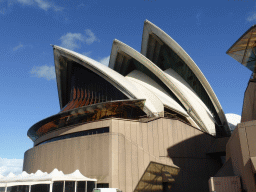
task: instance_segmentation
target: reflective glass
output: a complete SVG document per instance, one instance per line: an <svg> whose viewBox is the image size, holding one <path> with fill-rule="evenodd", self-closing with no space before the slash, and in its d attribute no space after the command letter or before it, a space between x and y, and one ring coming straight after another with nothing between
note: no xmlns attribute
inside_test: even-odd
<svg viewBox="0 0 256 192"><path fill-rule="evenodd" d="M75 190L75 182L73 181L65 181L65 192L74 192Z"/></svg>
<svg viewBox="0 0 256 192"><path fill-rule="evenodd" d="M47 118L37 123L31 127L28 131L28 136L34 141L41 136L51 131L64 127L77 124L81 124L86 122L113 117L131 119L138 119L146 114L143 109L145 103L145 99L139 99L137 100L129 100L115 101L104 103L100 103L87 106L60 113L53 116ZM92 131L93 132L88 133L89 135L97 133Z"/></svg>
<svg viewBox="0 0 256 192"><path fill-rule="evenodd" d="M85 192L85 181L78 181L77 184L77 192Z"/></svg>
<svg viewBox="0 0 256 192"><path fill-rule="evenodd" d="M5 192L5 187L0 187L0 192Z"/></svg>
<svg viewBox="0 0 256 192"><path fill-rule="evenodd" d="M7 191L10 192L29 192L29 186L27 185L23 185L19 186L12 186L7 188Z"/></svg>
<svg viewBox="0 0 256 192"><path fill-rule="evenodd" d="M50 186L50 184L39 184L35 185L31 185L31 192L49 192Z"/></svg>
<svg viewBox="0 0 256 192"><path fill-rule="evenodd" d="M51 192L63 192L63 189L64 181L55 181L53 184L53 191Z"/></svg>
<svg viewBox="0 0 256 192"><path fill-rule="evenodd" d="M109 127L104 127L106 128L101 128L92 130L88 130L74 133L69 134L57 137L50 139L39 144L39 145L44 144L55 141L71 138L83 136L89 135L96 134L97 131L97 134L105 133L109 132Z"/></svg>
<svg viewBox="0 0 256 192"><path fill-rule="evenodd" d="M93 181L87 181L87 192L93 192L93 190L95 187L95 182Z"/></svg>
<svg viewBox="0 0 256 192"><path fill-rule="evenodd" d="M109 183L97 183L97 188L109 188Z"/></svg>
<svg viewBox="0 0 256 192"><path fill-rule="evenodd" d="M68 83L66 88L63 92L63 105L66 105L61 111L66 111L72 109L84 106L102 102L117 100L124 100L129 98L125 95L118 89L101 76L92 71L80 64L76 63L76 62L61 56L60 60L60 64L71 68L66 72L70 74L70 82ZM64 93L66 90L66 94Z"/></svg>

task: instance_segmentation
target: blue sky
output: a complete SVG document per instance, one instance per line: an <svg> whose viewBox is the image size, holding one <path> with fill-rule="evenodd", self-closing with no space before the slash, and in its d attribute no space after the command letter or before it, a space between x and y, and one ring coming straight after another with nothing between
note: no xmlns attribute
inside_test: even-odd
<svg viewBox="0 0 256 192"><path fill-rule="evenodd" d="M86 55L105 64L108 62L113 40L117 39L140 51L144 20L147 19L159 27L172 37L191 56L208 80L216 94L223 108L225 113L241 114L243 97L251 72L225 53L232 44L250 27L256 22L256 4L254 0L242 1L233 0L197 1L183 0L179 1L161 0L131 0L127 1L101 0L76 1L22 0L0 0L0 41L0 117L1 121L0 126L1 133L0 148L0 174L7 174L9 170L16 172L21 167L24 152L33 146L32 142L27 136L27 130L34 124L42 119L55 114L60 111L54 67L53 52L51 44L60 45Z"/></svg>

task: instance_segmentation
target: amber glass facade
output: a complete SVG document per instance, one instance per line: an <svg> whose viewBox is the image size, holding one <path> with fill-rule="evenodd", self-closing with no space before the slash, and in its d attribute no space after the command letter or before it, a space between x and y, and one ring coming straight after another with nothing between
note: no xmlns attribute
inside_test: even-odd
<svg viewBox="0 0 256 192"><path fill-rule="evenodd" d="M80 64L76 63L76 62L62 56L62 62L66 62L68 70L67 75L71 76L69 82L67 82L67 86L66 97L68 101L62 109L62 111L67 111L72 109L81 107L98 103L117 100L124 100L129 98L125 95L114 86L102 77L90 70Z"/></svg>
<svg viewBox="0 0 256 192"><path fill-rule="evenodd" d="M145 115L145 113L143 110L145 100L141 99L142 100L130 100L116 101L100 103L90 105L78 108L64 112L58 114L47 118L37 123L30 128L28 132L28 136L34 141L41 136L49 132L65 127L83 123L90 122L102 119L113 117L131 119L137 119Z"/></svg>

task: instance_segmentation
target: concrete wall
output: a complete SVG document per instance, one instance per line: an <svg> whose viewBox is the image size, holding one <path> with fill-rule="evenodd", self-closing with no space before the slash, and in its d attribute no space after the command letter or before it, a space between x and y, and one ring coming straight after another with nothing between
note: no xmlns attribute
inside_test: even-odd
<svg viewBox="0 0 256 192"><path fill-rule="evenodd" d="M67 174L79 169L82 174L90 178L94 178L98 179L102 183L110 183L110 178L109 171L110 169L109 162L109 144L111 139L111 135L104 133L104 134L73 138L71 139L67 139L49 143L35 147L25 152L23 169L29 173L33 173L39 169L45 172L51 172L55 168L62 171Z"/></svg>
<svg viewBox="0 0 256 192"><path fill-rule="evenodd" d="M248 122L240 123L233 132L229 141L227 144L226 151L227 151L226 160L232 159L232 163L234 174L240 176L242 180L242 185L245 190L250 191L256 191L255 179L254 177L253 168L251 162L250 157L255 157L256 155L255 134L256 136L256 121L250 121Z"/></svg>
<svg viewBox="0 0 256 192"><path fill-rule="evenodd" d="M209 181L210 191L211 192L241 192L241 188L240 177L236 176L231 176L229 177L211 177Z"/></svg>
<svg viewBox="0 0 256 192"><path fill-rule="evenodd" d="M242 112L241 122L252 121L252 120L256 120L256 112L255 114L256 106L256 81L254 80L250 80L247 88L244 95L243 109Z"/></svg>
<svg viewBox="0 0 256 192"><path fill-rule="evenodd" d="M172 166L180 167L180 171L179 175L175 177L175 181L172 187L172 191L208 191L208 179L215 174L221 166L219 159L213 159L206 154L213 143L215 138L207 134L180 121L163 118L161 118L145 123L135 121L120 119L109 119L68 128L51 133L40 138L36 143L41 142L52 137L78 131L109 126L110 128L110 133L79 137L57 141L37 146L29 150L25 153L23 170L30 173L40 169L43 171L51 172L54 168L57 168L65 173L71 173L76 169L80 169L81 173L88 177L97 178L99 183L109 183L110 187L119 188L125 192L129 192L134 190L150 161L153 161Z"/></svg>

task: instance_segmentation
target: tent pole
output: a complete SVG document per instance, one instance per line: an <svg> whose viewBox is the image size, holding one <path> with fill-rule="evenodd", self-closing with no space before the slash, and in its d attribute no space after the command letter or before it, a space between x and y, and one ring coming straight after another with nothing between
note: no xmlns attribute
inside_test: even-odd
<svg viewBox="0 0 256 192"><path fill-rule="evenodd" d="M29 185L29 192L31 192L31 185Z"/></svg>
<svg viewBox="0 0 256 192"><path fill-rule="evenodd" d="M52 189L53 181L50 185L50 192L52 192Z"/></svg>
<svg viewBox="0 0 256 192"><path fill-rule="evenodd" d="M65 192L65 179L64 181L63 192Z"/></svg>
<svg viewBox="0 0 256 192"><path fill-rule="evenodd" d="M77 181L75 181L75 192L77 192Z"/></svg>
<svg viewBox="0 0 256 192"><path fill-rule="evenodd" d="M87 180L86 183L85 192L87 192Z"/></svg>

